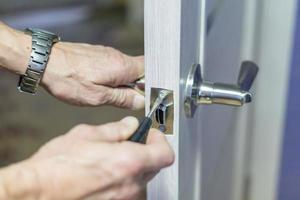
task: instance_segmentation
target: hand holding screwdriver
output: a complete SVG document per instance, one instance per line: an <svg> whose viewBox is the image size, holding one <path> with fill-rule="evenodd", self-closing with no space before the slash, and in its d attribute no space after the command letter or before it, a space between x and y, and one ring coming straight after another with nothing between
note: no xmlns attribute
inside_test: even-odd
<svg viewBox="0 0 300 200"><path fill-rule="evenodd" d="M165 90L161 90L159 94L152 107L152 108L147 116L143 119L138 128L135 132L129 139L129 141L140 143L144 143L147 135L152 125L152 117L156 110L169 94L170 92Z"/></svg>

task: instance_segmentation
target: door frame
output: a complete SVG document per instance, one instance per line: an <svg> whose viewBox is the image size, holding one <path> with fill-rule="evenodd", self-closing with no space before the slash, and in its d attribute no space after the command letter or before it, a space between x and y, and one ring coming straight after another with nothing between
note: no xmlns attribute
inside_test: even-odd
<svg viewBox="0 0 300 200"><path fill-rule="evenodd" d="M195 200L200 200L200 183L201 157L198 129L199 131L198 115L191 119L185 118L184 107L184 99L185 81L191 66L196 63L202 63L204 34L199 34L206 32L200 29L205 28L205 21L199 19L205 19L204 7L203 0L145 0L145 63L146 67L145 71L146 83L146 111L149 111L150 101L150 94L151 88L162 88L174 91L174 134L166 137L172 146L176 155L176 160L172 167L162 170L159 174L148 186L148 191L147 196L149 200L180 200L184 199Z"/></svg>

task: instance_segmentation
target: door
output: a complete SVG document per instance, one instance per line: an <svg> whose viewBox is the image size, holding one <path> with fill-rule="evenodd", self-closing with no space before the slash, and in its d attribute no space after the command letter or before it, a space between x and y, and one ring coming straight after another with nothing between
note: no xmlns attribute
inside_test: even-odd
<svg viewBox="0 0 300 200"><path fill-rule="evenodd" d="M235 128L237 117L237 112L246 108L217 105L199 105L193 118L187 118L184 107L186 82L191 67L196 63L200 63L203 78L219 82L232 83L236 82L241 62L240 56L243 19L244 0L145 0L145 38L146 86L147 108L149 112L151 88L162 88L174 91L174 118L172 135L166 135L176 154L176 160L173 166L164 170L149 184L147 194L148 200L231 200L233 188L234 170L236 165L235 152L236 141Z"/></svg>

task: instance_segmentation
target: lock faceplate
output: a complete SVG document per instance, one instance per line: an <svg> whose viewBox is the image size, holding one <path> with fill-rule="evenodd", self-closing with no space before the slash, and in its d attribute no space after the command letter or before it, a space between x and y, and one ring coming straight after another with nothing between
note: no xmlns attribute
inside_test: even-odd
<svg viewBox="0 0 300 200"><path fill-rule="evenodd" d="M168 96L156 110L153 122L153 127L158 129L165 133L166 134L173 134L174 111L174 107L173 102L174 102L173 91L167 90L171 92L170 93ZM165 90L167 89L155 88L151 88L151 108L159 93L161 90Z"/></svg>

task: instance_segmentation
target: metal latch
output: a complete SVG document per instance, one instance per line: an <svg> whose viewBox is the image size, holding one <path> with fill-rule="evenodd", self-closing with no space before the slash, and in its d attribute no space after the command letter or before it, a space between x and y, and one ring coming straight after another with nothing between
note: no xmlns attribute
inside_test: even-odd
<svg viewBox="0 0 300 200"><path fill-rule="evenodd" d="M158 123L158 128L163 132L167 132L167 130L168 128L170 132L170 126L174 125L172 123L171 116L173 119L173 102L163 102L157 109L155 115L156 122Z"/></svg>
<svg viewBox="0 0 300 200"><path fill-rule="evenodd" d="M158 129L166 134L173 134L174 111L173 98L173 91L167 90L170 92L168 96L160 105L156 110L155 115L155 119L153 123L153 127ZM151 105L154 103L155 99L161 90L165 90L166 89L156 88L151 88Z"/></svg>

